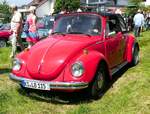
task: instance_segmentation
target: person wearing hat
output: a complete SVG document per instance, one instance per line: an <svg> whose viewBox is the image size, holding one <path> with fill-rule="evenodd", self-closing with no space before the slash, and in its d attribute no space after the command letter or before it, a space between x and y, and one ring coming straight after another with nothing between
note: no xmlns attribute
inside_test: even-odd
<svg viewBox="0 0 150 114"><path fill-rule="evenodd" d="M134 25L134 34L137 38L138 37L140 36L141 28L144 24L144 16L141 12L141 10L138 10L136 15L135 15L133 19Z"/></svg>
<svg viewBox="0 0 150 114"><path fill-rule="evenodd" d="M11 22L11 27L10 32L11 30L12 34L10 37L11 38L12 50L10 56L12 58L15 56L17 47L17 43L18 43L23 51L24 47L21 40L20 35L20 34L22 31L22 18L21 13L16 10L18 9L16 5L11 5L10 8L11 6L11 10L13 14L12 13L12 18L10 24Z"/></svg>
<svg viewBox="0 0 150 114"><path fill-rule="evenodd" d="M32 46L37 42L39 41L39 37L38 37L36 24L37 18L35 14L36 7L34 6L30 6L29 10L30 12L31 13L27 16L27 20L26 21L29 25L28 32L28 36L26 40L28 43L28 48L32 48L30 47Z"/></svg>

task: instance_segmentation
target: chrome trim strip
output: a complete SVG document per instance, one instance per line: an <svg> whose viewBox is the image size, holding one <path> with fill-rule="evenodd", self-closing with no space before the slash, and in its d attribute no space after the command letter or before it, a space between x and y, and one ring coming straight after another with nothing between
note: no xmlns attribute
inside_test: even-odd
<svg viewBox="0 0 150 114"><path fill-rule="evenodd" d="M97 41L96 44L100 44L104 42L105 41Z"/></svg>
<svg viewBox="0 0 150 114"><path fill-rule="evenodd" d="M52 89L58 89L62 90L60 89L67 90L68 89L69 91L69 89L73 90L77 90L87 88L88 87L88 83L86 82L55 82L45 81L41 81L41 82L44 82L49 84L51 90ZM9 77L10 79L19 83L22 83L20 82L24 80L33 81L39 81L40 83L40 81L41 80L33 80L25 78L19 77L11 73L10 72Z"/></svg>
<svg viewBox="0 0 150 114"><path fill-rule="evenodd" d="M124 62L118 66L112 69L111 71L111 75L113 75L126 65L129 63L126 61Z"/></svg>

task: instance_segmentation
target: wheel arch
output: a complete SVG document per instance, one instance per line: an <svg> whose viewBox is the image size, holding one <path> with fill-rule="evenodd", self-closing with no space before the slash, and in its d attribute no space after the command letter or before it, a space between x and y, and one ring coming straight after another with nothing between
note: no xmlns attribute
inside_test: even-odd
<svg viewBox="0 0 150 114"><path fill-rule="evenodd" d="M136 39L133 35L129 35L128 38L127 44L126 55L126 59L128 63L131 63L133 56L134 47L137 46L139 51L140 49L140 48L138 43Z"/></svg>
<svg viewBox="0 0 150 114"><path fill-rule="evenodd" d="M112 79L112 75L111 77L110 72L108 64L106 60L104 59L106 58L100 58L98 62L97 68L94 75L92 81L91 80L91 84L96 77L96 74L99 69L101 66L102 65L104 65L105 69L106 76L106 80L109 81Z"/></svg>
<svg viewBox="0 0 150 114"><path fill-rule="evenodd" d="M10 38L4 37L0 37L0 40L8 41L9 39Z"/></svg>
<svg viewBox="0 0 150 114"><path fill-rule="evenodd" d="M101 59L99 62L97 69L102 65L100 64L104 65L105 69L106 77L107 81L110 81L112 79L112 75L111 77L110 72L108 64L105 59Z"/></svg>
<svg viewBox="0 0 150 114"><path fill-rule="evenodd" d="M88 95L90 95L93 99L97 99L101 96L99 95L104 92L110 79L109 75L110 77L109 73L110 75L107 63L105 59L100 59L99 63L97 67L97 69L94 76L92 80L89 84L88 88L84 89L87 91ZM102 84L101 88L97 89L98 85L97 86L98 82L97 81L98 77L97 79L98 74L97 76L99 69L100 71L99 67L100 69L103 65L105 68L104 69L106 70L104 70L106 74L104 78L105 78L103 82L103 86Z"/></svg>

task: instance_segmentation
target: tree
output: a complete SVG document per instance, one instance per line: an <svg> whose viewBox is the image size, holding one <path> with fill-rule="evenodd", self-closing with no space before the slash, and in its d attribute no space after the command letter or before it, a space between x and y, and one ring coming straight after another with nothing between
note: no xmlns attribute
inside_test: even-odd
<svg viewBox="0 0 150 114"><path fill-rule="evenodd" d="M126 7L126 12L128 15L132 15L136 13L139 8L140 10L141 2L143 2L143 0L129 0L129 4L127 8Z"/></svg>
<svg viewBox="0 0 150 114"><path fill-rule="evenodd" d="M0 15L2 19L3 17L2 21L3 23L7 23L10 22L11 13L10 10L8 3L7 4L6 0L4 0L4 2L3 0L1 4L0 2Z"/></svg>
<svg viewBox="0 0 150 114"><path fill-rule="evenodd" d="M150 12L150 6L141 5L140 9L145 12Z"/></svg>
<svg viewBox="0 0 150 114"><path fill-rule="evenodd" d="M144 6L146 5L142 4L143 0L129 0L129 5L126 9L127 14L130 15L134 15L137 11L139 9L142 11L146 12L150 12L150 6Z"/></svg>
<svg viewBox="0 0 150 114"><path fill-rule="evenodd" d="M66 9L68 11L73 11L77 10L80 6L80 0L56 0L54 9L55 11L55 13L57 13L61 11L62 9Z"/></svg>

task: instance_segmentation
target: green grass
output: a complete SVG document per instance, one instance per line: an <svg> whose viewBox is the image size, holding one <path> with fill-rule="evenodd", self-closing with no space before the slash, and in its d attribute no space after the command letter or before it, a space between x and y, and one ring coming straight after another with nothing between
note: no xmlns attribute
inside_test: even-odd
<svg viewBox="0 0 150 114"><path fill-rule="evenodd" d="M137 66L127 69L117 78L112 85L106 92L101 99L95 100L90 99L86 99L86 95L79 95L76 93L72 95L70 94L58 93L55 95L48 93L39 93L34 92L30 95L27 95L23 90L19 89L18 85L10 80L9 81L8 75L11 66L9 56L10 48L6 48L0 49L0 114L150 114L150 44L150 31L142 32L142 37L139 38L140 50L141 61ZM69 98L72 102L67 104L57 101L64 100L65 103Z"/></svg>

